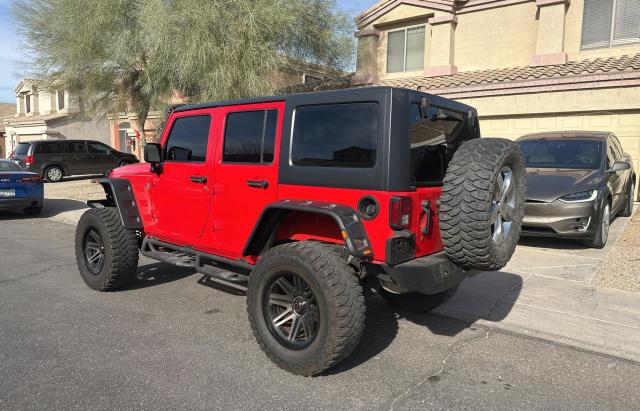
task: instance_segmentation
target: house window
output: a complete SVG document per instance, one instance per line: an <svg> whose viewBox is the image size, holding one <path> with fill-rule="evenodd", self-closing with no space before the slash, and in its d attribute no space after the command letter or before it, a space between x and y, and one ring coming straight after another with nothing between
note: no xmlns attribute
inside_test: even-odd
<svg viewBox="0 0 640 411"><path fill-rule="evenodd" d="M582 49L586 49L617 46L632 43L640 42L640 0L585 0L582 37Z"/></svg>
<svg viewBox="0 0 640 411"><path fill-rule="evenodd" d="M303 83L306 84L316 84L321 82L322 80L322 78L304 73L303 76Z"/></svg>
<svg viewBox="0 0 640 411"><path fill-rule="evenodd" d="M417 26L389 32L388 34L387 57L387 73L419 70L423 69L424 65L425 41L425 25Z"/></svg>
<svg viewBox="0 0 640 411"><path fill-rule="evenodd" d="M31 95L26 95L24 96L25 100L25 111L26 113L30 113L31 111Z"/></svg>
<svg viewBox="0 0 640 411"><path fill-rule="evenodd" d="M65 107L64 94L64 90L57 90L57 106L58 110L63 110Z"/></svg>

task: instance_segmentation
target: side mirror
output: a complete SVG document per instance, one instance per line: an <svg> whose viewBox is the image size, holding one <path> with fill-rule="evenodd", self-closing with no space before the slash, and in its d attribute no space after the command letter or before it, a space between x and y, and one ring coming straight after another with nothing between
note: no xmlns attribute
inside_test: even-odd
<svg viewBox="0 0 640 411"><path fill-rule="evenodd" d="M161 162L161 145L154 143L146 143L144 151L144 161L152 164L156 164Z"/></svg>
<svg viewBox="0 0 640 411"><path fill-rule="evenodd" d="M627 170L631 168L630 164L627 162L621 161L617 161L619 162L615 162L612 168L613 173L614 172L618 172Z"/></svg>

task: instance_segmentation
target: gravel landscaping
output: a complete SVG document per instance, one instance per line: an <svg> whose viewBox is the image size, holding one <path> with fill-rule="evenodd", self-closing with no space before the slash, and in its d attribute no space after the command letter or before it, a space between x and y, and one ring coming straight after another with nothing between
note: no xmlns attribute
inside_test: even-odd
<svg viewBox="0 0 640 411"><path fill-rule="evenodd" d="M622 234L614 245L595 275L593 284L597 286L602 286L637 292L640 292L640 211L636 210L635 214L631 218Z"/></svg>
<svg viewBox="0 0 640 411"><path fill-rule="evenodd" d="M74 179L70 180L64 180L60 183L46 183L44 187L46 199L69 199L82 201L84 202L91 199L99 199L104 197L104 191L100 185L91 183L92 176L91 178Z"/></svg>

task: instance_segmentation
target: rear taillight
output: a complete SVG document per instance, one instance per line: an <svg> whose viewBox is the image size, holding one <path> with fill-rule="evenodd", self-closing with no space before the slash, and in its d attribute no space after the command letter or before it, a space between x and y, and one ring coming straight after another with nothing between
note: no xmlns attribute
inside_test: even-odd
<svg viewBox="0 0 640 411"><path fill-rule="evenodd" d="M33 164L34 163L34 159L33 156L26 156L24 162L26 166L29 166Z"/></svg>
<svg viewBox="0 0 640 411"><path fill-rule="evenodd" d="M28 176L30 177L25 177L20 180L22 182L38 182L42 180L40 176Z"/></svg>
<svg viewBox="0 0 640 411"><path fill-rule="evenodd" d="M389 221L390 227L394 230L402 230L410 227L411 220L412 202L411 198L394 196L390 200L390 217Z"/></svg>

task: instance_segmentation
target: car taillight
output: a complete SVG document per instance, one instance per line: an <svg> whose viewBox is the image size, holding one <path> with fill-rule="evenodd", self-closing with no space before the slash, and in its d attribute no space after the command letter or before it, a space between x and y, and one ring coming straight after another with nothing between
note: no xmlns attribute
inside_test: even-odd
<svg viewBox="0 0 640 411"><path fill-rule="evenodd" d="M412 200L408 197L399 197L395 196L390 198L390 216L389 223L391 228L396 231L408 228L411 222Z"/></svg>
<svg viewBox="0 0 640 411"><path fill-rule="evenodd" d="M33 156L26 156L24 162L26 166L31 166L29 165L33 164L34 160Z"/></svg>
<svg viewBox="0 0 640 411"><path fill-rule="evenodd" d="M20 180L22 182L38 182L42 180L40 176L28 176L30 177L25 177Z"/></svg>

